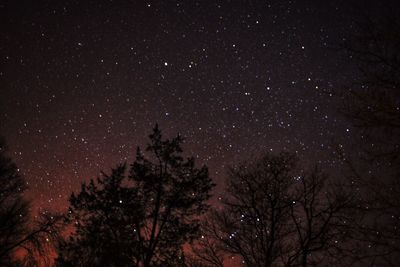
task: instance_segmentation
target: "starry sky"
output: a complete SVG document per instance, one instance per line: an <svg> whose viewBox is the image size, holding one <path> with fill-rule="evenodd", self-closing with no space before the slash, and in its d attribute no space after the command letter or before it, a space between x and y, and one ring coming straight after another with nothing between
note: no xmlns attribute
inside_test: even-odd
<svg viewBox="0 0 400 267"><path fill-rule="evenodd" d="M39 208L65 209L70 192L79 188L81 182L97 176L100 170L107 171L118 163L134 158L136 145L145 146L149 134L156 121L167 137L179 133L186 137L184 149L188 155L194 155L200 164L208 164L212 178L218 185L216 195L221 190L227 167L265 151L293 150L309 162L316 161L329 167L336 167L334 144L350 144L354 137L350 124L337 112L341 100L337 96L343 85L354 78L354 66L344 63L335 46L353 32L360 4L376 11L375 5L366 1L246 1L242 0L228 1L76 1L5 1L0 3L0 132L6 139L13 157L29 185L28 195Z"/></svg>

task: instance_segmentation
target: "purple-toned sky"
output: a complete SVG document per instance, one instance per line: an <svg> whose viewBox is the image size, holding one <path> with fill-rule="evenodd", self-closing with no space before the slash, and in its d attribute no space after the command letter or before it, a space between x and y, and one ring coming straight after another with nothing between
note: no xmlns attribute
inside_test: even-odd
<svg viewBox="0 0 400 267"><path fill-rule="evenodd" d="M360 5L376 11L378 5L363 1L149 1L50 1L5 1L0 3L0 133L5 136L13 157L29 183L28 195L33 199L36 207L65 208L71 191L78 189L81 181L96 177L100 170L107 171L121 161L132 160L137 145L143 146L152 128L157 121L168 137L180 133L186 137L185 152L198 158L198 162L207 164L215 181L221 186L227 166L266 151L294 150L308 162L318 161L327 166L336 167L333 145L351 143L354 136L349 124L337 111L340 101L336 95L354 73L354 68L344 63L334 47L355 30L354 26Z"/></svg>

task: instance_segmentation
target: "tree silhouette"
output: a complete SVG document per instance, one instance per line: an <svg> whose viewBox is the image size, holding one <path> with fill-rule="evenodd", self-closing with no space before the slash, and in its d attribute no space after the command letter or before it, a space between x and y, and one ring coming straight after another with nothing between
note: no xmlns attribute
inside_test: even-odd
<svg viewBox="0 0 400 267"><path fill-rule="evenodd" d="M27 201L23 200L22 194L26 188L26 185L23 178L19 174L16 166L11 159L6 156L6 147L3 139L0 142L0 184L1 182L0 191L0 265L5 265L11 261L13 257L13 253L18 246L17 244L23 239L26 234L26 229L28 224L29 214L29 207Z"/></svg>
<svg viewBox="0 0 400 267"><path fill-rule="evenodd" d="M184 266L183 245L197 236L199 227L199 218L208 208L206 202L209 198L213 184L210 178L206 167L197 168L193 158L183 159L181 146L182 138L178 136L170 140L163 138L157 124L149 138L150 142L146 149L147 156L138 148L135 162L129 167L129 175L125 175L127 165L119 165L109 176L105 174L95 182L92 179L88 185L83 184L80 194L70 196L69 220L75 229L71 237L60 245L60 254L59 265L64 267L68 263L74 266Z"/></svg>
<svg viewBox="0 0 400 267"><path fill-rule="evenodd" d="M357 161L348 157L345 158L351 169L351 179L359 186L359 191L364 193L359 204L361 212L365 213L365 219L360 221L361 239L365 240L364 246L369 248L370 260L376 262L387 265L396 266L400 251L399 241L400 237L398 226L400 217L400 96L400 18L393 12L394 8L379 18L368 17L359 24L358 34L347 40L343 45L344 50L347 54L359 68L360 74L357 80L349 86L345 99L343 110L345 115L359 131L357 135L362 137L361 147L363 152Z"/></svg>
<svg viewBox="0 0 400 267"><path fill-rule="evenodd" d="M136 189L131 187L124 187L122 184L126 179L125 175L126 165L121 165L112 170L112 175L103 174L102 178L98 178L96 183L92 179L88 185L84 184L82 186L81 191L78 195L72 194L70 201L70 207L68 216L68 220L74 225L76 230L67 241L61 242L58 263L59 266L98 266L130 266L134 259L139 248L138 236L136 232L140 229L143 216Z"/></svg>
<svg viewBox="0 0 400 267"><path fill-rule="evenodd" d="M225 254L223 250L220 243L213 238L218 235L215 225L207 220L202 223L202 230L203 234L201 237L191 244L191 250L185 262L188 267L224 267L224 258Z"/></svg>
<svg viewBox="0 0 400 267"><path fill-rule="evenodd" d="M239 256L242 260L244 266L312 266L324 263L337 261L335 255L346 240L346 223L347 215L345 211L353 204L350 196L339 193L333 185L327 186L328 177L316 169L310 173L301 170L296 167L297 161L293 154L283 153L276 156L267 154L258 161L251 163L244 163L236 168L230 170L226 196L222 201L223 209L215 209L202 227L204 241L199 243L200 248L194 247L194 257L205 266L221 266L221 254Z"/></svg>
<svg viewBox="0 0 400 267"><path fill-rule="evenodd" d="M7 148L3 139L0 139L0 266L16 266L20 265L31 266L37 262L38 255L42 260L46 260L45 254L47 253L52 241L58 239L58 235L60 227L60 216L48 213L43 213L37 216L37 220L32 220L30 217L29 202L23 198L23 194L26 189L26 184L24 179L19 173L18 169L11 159L6 154ZM22 258L15 255L18 250L23 257Z"/></svg>
<svg viewBox="0 0 400 267"><path fill-rule="evenodd" d="M343 44L343 49L357 66L359 70L359 76L356 81L349 86L345 101L345 105L342 110L347 117L363 134L363 138L367 145L363 147L367 153L370 160L377 159L382 159L394 162L398 165L400 160L400 111L399 107L400 95L400 18L388 14L385 18L375 19L371 17L367 18L359 24L358 34L353 36Z"/></svg>
<svg viewBox="0 0 400 267"><path fill-rule="evenodd" d="M354 233L354 217L352 213L355 207L355 196L351 195L344 189L342 184L333 184L329 182L329 177L317 168L315 168L309 173L305 173L297 177L292 196L293 200L290 209L291 219L289 223L290 227L295 228L295 232L290 235L290 241L295 240L290 246L289 255L286 261L286 266L318 266L324 264L336 265L343 266L350 265L348 258L347 251L352 248Z"/></svg>

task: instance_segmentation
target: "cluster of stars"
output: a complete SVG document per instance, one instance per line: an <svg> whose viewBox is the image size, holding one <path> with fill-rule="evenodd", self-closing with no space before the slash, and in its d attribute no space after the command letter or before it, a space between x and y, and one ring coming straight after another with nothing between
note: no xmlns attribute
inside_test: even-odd
<svg viewBox="0 0 400 267"><path fill-rule="evenodd" d="M30 186L29 193L40 208L48 206L65 209L70 191L78 189L81 181L97 176L100 170L107 171L117 163L133 160L135 147L147 144L146 136L157 121L167 137L179 133L185 136L185 152L196 157L200 164L207 164L215 181L222 186L227 166L262 152L288 150L300 153L309 161L317 160L329 166L337 164L329 155L334 150L331 140L334 138L344 144L350 140L351 128L337 116L335 100L331 92L339 86L340 78L335 71L339 62L331 60L333 51L328 50L327 43L341 40L337 28L347 31L345 15L333 4L304 8L298 1L276 4L224 1L216 3L169 1L153 1L146 3L128 3L124 6L118 6L113 3L61 3L43 4L39 2L26 7L25 14L16 6L7 6L5 38L0 47L2 53L0 78L3 84L0 109L1 133L6 137L15 158ZM316 15L321 23L315 26ZM344 24L332 25L331 20Z"/></svg>

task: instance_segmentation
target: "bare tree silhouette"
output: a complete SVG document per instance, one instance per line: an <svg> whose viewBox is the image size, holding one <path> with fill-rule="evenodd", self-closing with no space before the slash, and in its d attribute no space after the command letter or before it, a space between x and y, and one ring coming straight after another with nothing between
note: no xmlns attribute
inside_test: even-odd
<svg viewBox="0 0 400 267"><path fill-rule="evenodd" d="M351 159L346 155L345 159L350 167L352 180L363 194L359 205L366 218L359 223L365 245L369 247L371 261L387 266L397 266L400 253L399 241L400 237L398 226L400 218L400 81L400 20L393 8L379 18L369 16L359 23L358 34L351 37L343 45L343 49L351 60L356 63L360 71L359 79L350 85L344 98L343 113L358 130L357 134L363 138L360 145L362 152L360 158Z"/></svg>
<svg viewBox="0 0 400 267"><path fill-rule="evenodd" d="M328 177L317 169L309 173L296 167L297 161L294 155L286 153L275 156L268 154L256 162L244 163L237 168L231 169L227 187L227 193L222 202L224 207L220 210L215 209L211 214L202 229L205 241L198 244L200 248L194 247L194 258L206 266L221 266L221 255L239 256L242 260L244 266L313 266L337 262L337 255L342 246L345 247L347 242L347 225L348 215L347 210L353 206L352 198L337 187L329 183Z"/></svg>

